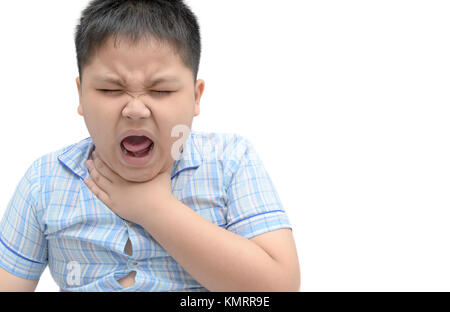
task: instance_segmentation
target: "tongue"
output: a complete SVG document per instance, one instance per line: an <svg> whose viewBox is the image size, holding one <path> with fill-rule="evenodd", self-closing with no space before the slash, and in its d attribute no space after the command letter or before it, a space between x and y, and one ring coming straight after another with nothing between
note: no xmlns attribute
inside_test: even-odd
<svg viewBox="0 0 450 312"><path fill-rule="evenodd" d="M124 146L128 151L136 153L141 152L147 149L152 143L152 141L146 137L140 136L130 136L123 140L123 142L122 142Z"/></svg>

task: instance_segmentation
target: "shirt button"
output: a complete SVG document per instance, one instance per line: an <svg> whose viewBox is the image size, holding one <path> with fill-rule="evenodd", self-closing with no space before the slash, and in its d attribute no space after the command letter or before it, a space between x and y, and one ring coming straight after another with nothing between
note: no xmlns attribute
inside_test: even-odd
<svg viewBox="0 0 450 312"><path fill-rule="evenodd" d="M133 260L129 260L131 261L128 261L128 267L130 268L134 268L138 267L138 262Z"/></svg>

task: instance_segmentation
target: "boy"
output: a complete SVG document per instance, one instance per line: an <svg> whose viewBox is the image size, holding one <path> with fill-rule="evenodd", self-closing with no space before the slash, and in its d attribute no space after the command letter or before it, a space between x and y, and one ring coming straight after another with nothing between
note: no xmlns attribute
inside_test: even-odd
<svg viewBox="0 0 450 312"><path fill-rule="evenodd" d="M300 274L296 250L288 219L270 179L250 142L238 135L191 132L193 117L200 114L200 100L206 84L197 78L201 47L199 27L195 16L182 1L154 0L93 0L83 12L75 36L79 76L76 80L79 96L78 113L83 116L91 137L40 158L34 162L20 182L0 224L0 290L15 291L33 291L47 264L54 279L62 291L299 291Z"/></svg>

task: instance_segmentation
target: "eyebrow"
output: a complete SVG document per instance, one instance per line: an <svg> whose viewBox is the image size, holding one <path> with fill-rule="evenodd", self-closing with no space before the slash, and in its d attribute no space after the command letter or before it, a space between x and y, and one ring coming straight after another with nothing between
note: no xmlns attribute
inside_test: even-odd
<svg viewBox="0 0 450 312"><path fill-rule="evenodd" d="M166 82L178 82L178 79L174 76L162 76L164 77L159 77L153 80L146 79L145 84L150 86L153 85ZM111 77L107 76L103 77L104 76L98 76L94 78L94 80L104 82L106 82L119 85L127 85L125 81L124 81L120 78Z"/></svg>

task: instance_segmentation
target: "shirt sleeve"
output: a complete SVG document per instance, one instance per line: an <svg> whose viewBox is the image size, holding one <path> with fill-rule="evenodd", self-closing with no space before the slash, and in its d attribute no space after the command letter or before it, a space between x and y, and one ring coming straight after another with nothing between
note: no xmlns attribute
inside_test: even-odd
<svg viewBox="0 0 450 312"><path fill-rule="evenodd" d="M250 141L241 137L238 141L235 155L231 161L232 165L232 173L227 193L228 200L227 205L227 230L249 239L255 236L268 232L284 228L288 228L292 230L287 214L284 209L277 192L268 173L262 163Z"/></svg>
<svg viewBox="0 0 450 312"><path fill-rule="evenodd" d="M40 208L39 194L40 192L39 181L36 168L34 163L27 171L19 183L9 203L0 223L0 266L7 271L15 275L26 279L35 280L39 279L47 264L47 241L41 228L38 221L37 212Z"/></svg>

